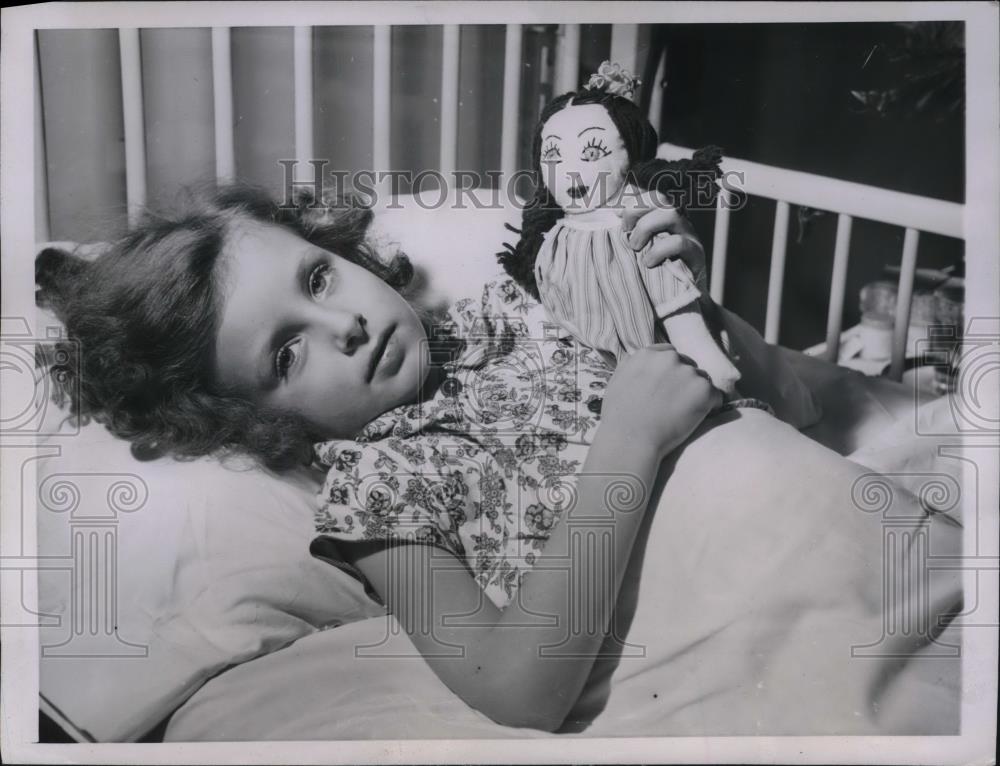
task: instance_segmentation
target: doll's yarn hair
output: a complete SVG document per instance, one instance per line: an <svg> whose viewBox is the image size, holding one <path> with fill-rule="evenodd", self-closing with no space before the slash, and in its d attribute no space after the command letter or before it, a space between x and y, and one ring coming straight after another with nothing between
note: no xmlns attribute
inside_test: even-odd
<svg viewBox="0 0 1000 766"><path fill-rule="evenodd" d="M520 230L507 226L509 230L521 235L516 245L504 244L505 249L496 256L508 275L535 298L539 297L534 271L535 262L545 234L565 215L543 182L540 159L544 124L555 114L568 106L598 104L604 107L623 140L629 159L629 170L625 180L646 191L657 190L683 211L688 191L692 188L691 176L696 173L714 179L720 175L721 149L713 146L697 151L690 160L669 161L656 158L658 139L654 128L638 106L628 98L597 89L584 89L564 94L554 99L542 110L534 131L531 150L533 195L522 210L522 224ZM714 183L704 186L710 191L701 201L714 193Z"/></svg>
<svg viewBox="0 0 1000 766"><path fill-rule="evenodd" d="M286 228L317 246L364 267L401 291L413 275L412 266L403 254L385 260L366 244L373 212L352 200L315 200L308 192L296 192L290 204L280 206L264 190L241 183L193 191L177 211L164 214L147 213L135 228L92 260L52 246L35 258L36 304L52 310L65 326L66 336L37 359L53 380L56 399L68 404L71 416L103 423L112 434L131 442L133 455L142 460L167 455L182 458L231 453L251 455L268 468L280 470L311 462L314 436L295 414L265 409L217 385L212 376L216 332L224 294L220 276L225 246L234 222L249 221Z"/></svg>

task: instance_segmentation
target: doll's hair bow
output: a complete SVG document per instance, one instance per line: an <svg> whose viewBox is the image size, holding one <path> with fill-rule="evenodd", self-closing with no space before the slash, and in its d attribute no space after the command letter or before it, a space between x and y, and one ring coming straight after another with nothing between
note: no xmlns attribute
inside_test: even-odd
<svg viewBox="0 0 1000 766"><path fill-rule="evenodd" d="M628 98L632 96L636 89L641 84L638 79L632 76L630 72L622 67L619 62L604 61L600 66L597 73L593 74L584 87L590 90L601 90L608 93Z"/></svg>

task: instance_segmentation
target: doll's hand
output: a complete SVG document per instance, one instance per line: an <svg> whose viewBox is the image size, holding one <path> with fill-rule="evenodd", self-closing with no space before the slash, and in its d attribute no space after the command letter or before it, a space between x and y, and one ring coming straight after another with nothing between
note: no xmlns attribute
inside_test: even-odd
<svg viewBox="0 0 1000 766"><path fill-rule="evenodd" d="M622 224L624 231L630 232L629 245L638 252L653 239L653 244L643 257L643 264L650 268L658 266L668 259L679 258L687 265L698 281L705 274L706 264L705 252L689 221L677 211L663 194L654 191L623 196Z"/></svg>

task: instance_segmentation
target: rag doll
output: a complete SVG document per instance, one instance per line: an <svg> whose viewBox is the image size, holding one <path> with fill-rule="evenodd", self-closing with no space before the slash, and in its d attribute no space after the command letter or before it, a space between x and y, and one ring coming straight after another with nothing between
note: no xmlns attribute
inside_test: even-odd
<svg viewBox="0 0 1000 766"><path fill-rule="evenodd" d="M700 202L711 201L719 173L720 151L713 146L695 153L693 159L670 162L655 157L658 135L629 97L637 82L619 66L605 61L583 89L557 97L543 109L534 136L532 151L536 192L524 209L519 243L497 256L507 273L544 305L550 317L588 345L616 359L660 340L667 340L708 374L716 388L732 396L740 375L705 319L714 315L714 304L700 291L696 278L682 260L670 259L652 269L643 264L643 256L654 243L637 252L630 247L620 218L624 198L640 189L660 191L673 206L683 210L697 190Z"/></svg>

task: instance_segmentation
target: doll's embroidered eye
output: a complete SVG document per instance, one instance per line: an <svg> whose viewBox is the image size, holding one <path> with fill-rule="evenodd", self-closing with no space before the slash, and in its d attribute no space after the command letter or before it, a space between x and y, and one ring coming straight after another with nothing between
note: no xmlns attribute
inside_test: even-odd
<svg viewBox="0 0 1000 766"><path fill-rule="evenodd" d="M603 142L598 137L592 137L584 147L582 151L582 160L592 162L602 159L611 153Z"/></svg>
<svg viewBox="0 0 1000 766"><path fill-rule="evenodd" d="M552 162L561 159L561 154L558 145L554 143L548 143L543 149L541 153L541 160L544 162Z"/></svg>

